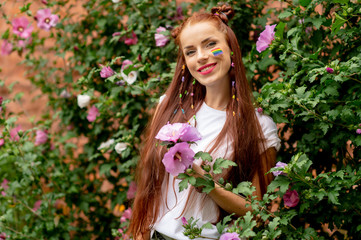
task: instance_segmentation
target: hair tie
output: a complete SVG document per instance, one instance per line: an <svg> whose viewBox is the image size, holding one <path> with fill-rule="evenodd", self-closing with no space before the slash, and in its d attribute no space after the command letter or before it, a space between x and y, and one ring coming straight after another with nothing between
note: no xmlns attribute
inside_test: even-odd
<svg viewBox="0 0 361 240"><path fill-rule="evenodd" d="M220 13L224 15L227 19L228 21L228 17L224 12L220 12ZM219 12L217 12L215 13L213 14L219 16L220 16Z"/></svg>

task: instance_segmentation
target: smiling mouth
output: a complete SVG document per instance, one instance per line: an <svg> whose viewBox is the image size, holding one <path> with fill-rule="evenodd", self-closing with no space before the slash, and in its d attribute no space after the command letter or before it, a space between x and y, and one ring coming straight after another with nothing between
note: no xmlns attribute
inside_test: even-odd
<svg viewBox="0 0 361 240"><path fill-rule="evenodd" d="M197 70L199 73L203 74L207 74L211 72L213 70L217 63L211 63L213 64L208 64L201 67Z"/></svg>

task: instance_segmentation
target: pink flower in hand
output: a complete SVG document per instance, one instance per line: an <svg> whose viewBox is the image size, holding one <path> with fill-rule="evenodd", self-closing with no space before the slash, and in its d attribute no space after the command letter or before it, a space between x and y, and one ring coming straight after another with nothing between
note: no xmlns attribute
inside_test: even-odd
<svg viewBox="0 0 361 240"><path fill-rule="evenodd" d="M200 134L196 128L186 123L178 123L170 124L168 123L162 127L158 133L155 138L161 140L161 141L172 142L176 143L179 140L184 141L188 141L193 142L201 139L201 138Z"/></svg>
<svg viewBox="0 0 361 240"><path fill-rule="evenodd" d="M125 38L124 43L127 45L133 45L137 44L138 40L138 39L135 33L133 31L132 34L132 38Z"/></svg>
<svg viewBox="0 0 361 240"><path fill-rule="evenodd" d="M12 43L8 42L7 40L3 40L3 43L1 49L1 55L9 55L12 51L13 47Z"/></svg>
<svg viewBox="0 0 361 240"><path fill-rule="evenodd" d="M129 200L134 198L135 196L135 194L137 190L137 186L135 182L133 181L132 181L129 186L129 188L127 192L127 199Z"/></svg>
<svg viewBox="0 0 361 240"><path fill-rule="evenodd" d="M100 73L100 76L103 78L107 78L113 76L115 73L111 67L103 67Z"/></svg>
<svg viewBox="0 0 361 240"><path fill-rule="evenodd" d="M156 45L156 46L161 47L165 46L169 41L169 37L162 34L160 33L166 31L166 28L162 27L159 27L156 29L157 33L153 36L155 37Z"/></svg>
<svg viewBox="0 0 361 240"><path fill-rule="evenodd" d="M129 208L125 210L121 218L120 217L120 221L121 223L126 221L126 220L131 218L132 212L131 208Z"/></svg>
<svg viewBox="0 0 361 240"><path fill-rule="evenodd" d="M13 29L13 33L17 35L22 38L26 39L30 37L33 30L33 28L29 23L28 19L25 17L21 17L19 18L15 18L12 22Z"/></svg>
<svg viewBox="0 0 361 240"><path fill-rule="evenodd" d="M59 20L59 18L57 15L53 14L51 14L51 10L49 9L41 9L39 10L38 10L36 15L35 18L37 20L37 24L39 28L48 31L53 27L55 27Z"/></svg>
<svg viewBox="0 0 361 240"><path fill-rule="evenodd" d="M96 106L92 106L89 110L87 117L87 120L90 122L94 122L96 120L97 116L101 115L100 114L98 108Z"/></svg>
<svg viewBox="0 0 361 240"><path fill-rule="evenodd" d="M299 201L299 196L296 190L291 190L289 188L283 196L284 204L287 207L294 207L298 205Z"/></svg>
<svg viewBox="0 0 361 240"><path fill-rule="evenodd" d="M39 130L37 130L36 133L35 141L35 145L40 145L46 143L48 139L48 135L46 129L45 131Z"/></svg>
<svg viewBox="0 0 361 240"><path fill-rule="evenodd" d="M162 160L163 165L164 164L166 171L172 175L173 176L177 176L181 173L184 173L186 169L190 168L192 165L194 160L194 156L195 154L191 148L190 150L189 144L185 142L181 142L183 143L178 143L171 147L167 153L166 152Z"/></svg>
<svg viewBox="0 0 361 240"><path fill-rule="evenodd" d="M262 32L261 33L256 43L256 48L259 53L260 51L260 53L268 48L273 40L274 40L275 32L274 30L276 26L276 24L275 24L271 26L267 25L265 30Z"/></svg>
<svg viewBox="0 0 361 240"><path fill-rule="evenodd" d="M43 200L40 200L36 201L34 205L33 210L36 211L40 208L42 201Z"/></svg>
<svg viewBox="0 0 361 240"><path fill-rule="evenodd" d="M231 233L227 232L227 233L222 234L220 238L220 240L240 240L240 239L237 233L235 232Z"/></svg>
<svg viewBox="0 0 361 240"><path fill-rule="evenodd" d="M22 130L20 125L18 125L18 126L10 130L10 139L14 141L19 141L20 137L18 133L21 129Z"/></svg>

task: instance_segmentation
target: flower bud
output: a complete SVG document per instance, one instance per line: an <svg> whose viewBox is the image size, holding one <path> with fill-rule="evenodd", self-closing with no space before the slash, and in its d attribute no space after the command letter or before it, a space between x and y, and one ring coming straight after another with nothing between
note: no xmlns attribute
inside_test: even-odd
<svg viewBox="0 0 361 240"><path fill-rule="evenodd" d="M210 172L211 168L212 167L208 165L204 165L206 166L203 166L203 168L206 172Z"/></svg>
<svg viewBox="0 0 361 240"><path fill-rule="evenodd" d="M233 187L231 183L227 183L225 186L226 190L230 191L234 188Z"/></svg>
<svg viewBox="0 0 361 240"><path fill-rule="evenodd" d="M188 174L192 174L193 173L193 169L192 168L188 168L187 170L186 168L186 173Z"/></svg>

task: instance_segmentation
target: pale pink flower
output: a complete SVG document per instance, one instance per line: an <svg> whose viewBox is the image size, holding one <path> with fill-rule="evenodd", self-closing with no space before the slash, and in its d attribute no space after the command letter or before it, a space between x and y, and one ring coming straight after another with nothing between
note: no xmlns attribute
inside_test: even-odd
<svg viewBox="0 0 361 240"><path fill-rule="evenodd" d="M100 72L100 76L103 78L107 78L113 76L115 73L112 68L108 66L109 67L105 67L103 66L101 71Z"/></svg>
<svg viewBox="0 0 361 240"><path fill-rule="evenodd" d="M357 129L356 132L357 134L361 134L361 129Z"/></svg>
<svg viewBox="0 0 361 240"><path fill-rule="evenodd" d="M17 44L18 47L20 48L24 48L28 45L32 43L32 38L30 37L24 40L19 40Z"/></svg>
<svg viewBox="0 0 361 240"><path fill-rule="evenodd" d="M161 140L161 141L172 142L176 143L178 140L185 141L193 142L197 141L201 139L201 135L200 134L196 128L186 123L178 123L170 124L168 123L162 127L158 133L155 138Z"/></svg>
<svg viewBox="0 0 361 240"><path fill-rule="evenodd" d="M127 68L129 64L130 65L131 65L134 63L130 60L127 59L122 62L121 70L123 70Z"/></svg>
<svg viewBox="0 0 361 240"><path fill-rule="evenodd" d="M12 51L13 47L12 43L8 42L7 40L3 40L3 43L1 49L1 55L9 55Z"/></svg>
<svg viewBox="0 0 361 240"><path fill-rule="evenodd" d="M18 125L18 126L10 130L10 139L14 141L18 141L20 139L20 135L19 137L18 133L21 129L22 130L20 125Z"/></svg>
<svg viewBox="0 0 361 240"><path fill-rule="evenodd" d="M92 106L89 110L87 117L87 120L90 122L94 122L99 115L100 117L100 114L98 108L96 106Z"/></svg>
<svg viewBox="0 0 361 240"><path fill-rule="evenodd" d="M262 31L256 43L256 47L257 51L261 53L261 52L265 50L269 47L271 43L274 39L275 35L275 31L274 30L276 26L276 24L269 26L268 24L263 32Z"/></svg>
<svg viewBox="0 0 361 240"><path fill-rule="evenodd" d="M283 196L284 204L287 207L294 207L298 205L299 201L299 196L296 190L291 190L289 188Z"/></svg>
<svg viewBox="0 0 361 240"><path fill-rule="evenodd" d="M37 130L36 133L35 141L35 145L40 145L46 143L48 139L48 135L46 129L45 131L39 130Z"/></svg>
<svg viewBox="0 0 361 240"><path fill-rule="evenodd" d="M167 153L165 153L162 162L164 164L166 171L172 175L173 176L177 176L181 173L184 173L186 169L190 168L192 165L194 160L194 156L195 154L191 148L190 150L189 144L185 142L181 142L183 143L178 143L169 149Z"/></svg>
<svg viewBox="0 0 361 240"><path fill-rule="evenodd" d="M274 171L272 172L274 176L283 175L287 176L288 175L281 170L277 170L279 171ZM283 168L283 169L288 165L285 163L281 162L277 162L275 166L277 168Z"/></svg>
<svg viewBox="0 0 361 240"><path fill-rule="evenodd" d="M38 10L36 15L35 18L37 21L37 26L41 29L48 31L53 27L55 27L59 20L59 18L57 15L53 14L51 14L51 10L49 9L41 9L39 10Z"/></svg>
<svg viewBox="0 0 361 240"><path fill-rule="evenodd" d="M162 34L160 33L166 31L166 28L162 27L159 27L156 29L157 33L153 36L155 37L156 45L156 46L161 47L165 46L169 41L169 37Z"/></svg>
<svg viewBox="0 0 361 240"><path fill-rule="evenodd" d="M33 208L34 211L36 211L40 208L42 201L43 200L39 200L35 202Z"/></svg>
<svg viewBox="0 0 361 240"><path fill-rule="evenodd" d="M125 38L124 43L127 45L133 45L137 44L138 40L138 39L135 33L133 31L132 33L132 37L130 38Z"/></svg>
<svg viewBox="0 0 361 240"><path fill-rule="evenodd" d="M240 240L239 235L235 232L231 233L227 232L227 233L222 234L220 238L220 240Z"/></svg>
<svg viewBox="0 0 361 240"><path fill-rule="evenodd" d="M31 36L32 30L33 32L33 28L29 23L29 22L27 18L23 16L24 17L16 18L12 21L13 31L13 33L17 35L22 38L26 39Z"/></svg>
<svg viewBox="0 0 361 240"><path fill-rule="evenodd" d="M77 103L80 108L83 108L89 105L90 103L91 97L87 95L78 95L77 98Z"/></svg>
<svg viewBox="0 0 361 240"><path fill-rule="evenodd" d="M125 81L129 84L133 84L135 81L137 77L137 73L136 71L132 71L127 74L124 73L124 70L130 66L128 65L132 65L133 63L132 61L128 60L124 60L122 63L121 71L121 75L124 80Z"/></svg>
<svg viewBox="0 0 361 240"><path fill-rule="evenodd" d="M129 208L125 210L121 218L120 217L120 221L121 223L126 221L126 220L131 218L132 212L131 208Z"/></svg>
<svg viewBox="0 0 361 240"><path fill-rule="evenodd" d="M121 32L114 32L112 35L112 37L119 36L121 35Z"/></svg>
<svg viewBox="0 0 361 240"><path fill-rule="evenodd" d="M262 113L263 111L263 110L260 106L258 109L257 107L257 111L258 113Z"/></svg>
<svg viewBox="0 0 361 240"><path fill-rule="evenodd" d="M0 147L4 145L5 141L4 139L0 139Z"/></svg>
<svg viewBox="0 0 361 240"><path fill-rule="evenodd" d="M1 184L1 186L5 191L1 191L1 195L4 196L6 196L6 192L4 192L8 189L8 182L9 182L5 177L3 181Z"/></svg>
<svg viewBox="0 0 361 240"><path fill-rule="evenodd" d="M135 196L135 194L137 190L137 186L135 182L133 181L129 184L129 188L127 192L127 199L130 200L128 199L133 199Z"/></svg>
<svg viewBox="0 0 361 240"><path fill-rule="evenodd" d="M1 232L3 233L0 233L0 240L6 240L7 236L8 237L5 232Z"/></svg>

